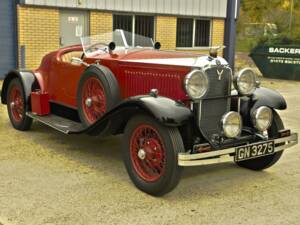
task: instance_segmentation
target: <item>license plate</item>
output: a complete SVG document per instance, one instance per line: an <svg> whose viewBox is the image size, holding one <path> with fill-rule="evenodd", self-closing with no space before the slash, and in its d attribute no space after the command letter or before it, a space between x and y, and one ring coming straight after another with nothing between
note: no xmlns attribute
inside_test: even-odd
<svg viewBox="0 0 300 225"><path fill-rule="evenodd" d="M235 161L241 161L250 159L264 156L273 154L275 149L274 148L274 141L268 141L266 142L262 142L248 145L237 147L235 149Z"/></svg>

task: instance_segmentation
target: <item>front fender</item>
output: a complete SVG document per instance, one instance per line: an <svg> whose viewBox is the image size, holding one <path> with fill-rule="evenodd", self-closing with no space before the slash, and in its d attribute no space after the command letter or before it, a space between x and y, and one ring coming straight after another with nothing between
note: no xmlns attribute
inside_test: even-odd
<svg viewBox="0 0 300 225"><path fill-rule="evenodd" d="M191 110L184 105L173 100L169 98L163 97L159 97L146 96L142 97L136 97L128 100L131 104L135 104L151 114L158 120L162 123L169 126L179 126L187 122L192 114Z"/></svg>
<svg viewBox="0 0 300 225"><path fill-rule="evenodd" d="M36 78L32 71L20 71L12 70L14 71L10 71L6 76L3 83L1 94L1 100L2 104L6 104L7 103L6 101L7 91L10 81L15 78L19 78L21 81L23 89L26 99L27 103L29 101L31 92L32 92L34 85L36 82Z"/></svg>
<svg viewBox="0 0 300 225"><path fill-rule="evenodd" d="M274 109L283 110L287 108L287 104L285 100L282 95L277 92L277 91L262 87L257 89L256 90L252 96L248 97L241 97L241 101L240 110L243 117L243 121L245 125L249 125L251 120L251 116L254 111L258 108L262 106L266 106L272 108L270 109Z"/></svg>
<svg viewBox="0 0 300 225"><path fill-rule="evenodd" d="M138 113L145 113L149 114L166 126L179 126L183 125L189 121L189 119L192 115L192 111L184 105L173 100L165 97L139 96L135 96L137 97L132 97L122 102L109 112L108 112L100 119L94 124L84 130L83 130L78 133L87 133L93 135L97 135L103 132L113 134L122 133L128 121Z"/></svg>
<svg viewBox="0 0 300 225"><path fill-rule="evenodd" d="M287 108L287 104L285 100L281 94L274 90L273 90L266 88L258 88L254 93L252 97L252 109L250 110L254 110L260 107L261 106L267 106L271 108L276 109L283 110Z"/></svg>

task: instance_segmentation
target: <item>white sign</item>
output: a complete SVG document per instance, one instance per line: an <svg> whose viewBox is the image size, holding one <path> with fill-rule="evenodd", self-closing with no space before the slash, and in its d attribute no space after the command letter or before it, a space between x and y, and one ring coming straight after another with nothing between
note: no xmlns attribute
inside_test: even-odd
<svg viewBox="0 0 300 225"><path fill-rule="evenodd" d="M78 37L82 37L83 35L83 26L81 25L77 25L75 31L76 29L75 34L75 36Z"/></svg>
<svg viewBox="0 0 300 225"><path fill-rule="evenodd" d="M277 48L271 47L269 49L269 53L273 53L286 54L291 54L295 55L299 54L300 56L300 48L287 48L281 47Z"/></svg>
<svg viewBox="0 0 300 225"><path fill-rule="evenodd" d="M71 23L75 23L79 21L79 18L75 16L69 16L68 18L68 22Z"/></svg>

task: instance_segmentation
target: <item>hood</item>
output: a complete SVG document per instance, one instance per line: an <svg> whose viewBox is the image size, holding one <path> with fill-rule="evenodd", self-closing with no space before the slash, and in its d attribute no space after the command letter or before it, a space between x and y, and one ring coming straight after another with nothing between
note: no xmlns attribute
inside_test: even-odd
<svg viewBox="0 0 300 225"><path fill-rule="evenodd" d="M217 60L223 65L228 65L228 63L223 57L212 58L206 55L202 54L198 54L186 53L171 51L160 51L154 50L144 49L142 50L133 50L126 52L120 60L122 61L129 62L148 64L172 65L192 67L204 67L208 65L216 65Z"/></svg>

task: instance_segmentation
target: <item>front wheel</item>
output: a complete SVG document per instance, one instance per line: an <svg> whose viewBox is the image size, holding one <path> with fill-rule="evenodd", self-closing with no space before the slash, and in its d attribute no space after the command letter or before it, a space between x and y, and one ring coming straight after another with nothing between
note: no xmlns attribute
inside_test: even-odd
<svg viewBox="0 0 300 225"><path fill-rule="evenodd" d="M151 117L146 115L139 115L132 118L128 123L126 127L124 136L123 153L124 162L129 175L134 184L141 190L149 194L156 196L160 196L166 194L176 187L179 181L182 168L178 166L178 153L184 151L184 148L181 136L177 128L171 127L166 127L162 125L157 121Z"/></svg>
<svg viewBox="0 0 300 225"><path fill-rule="evenodd" d="M257 158L238 162L236 162L238 166L257 171L266 169L272 166L280 159L283 152L284 151L280 151L273 154L262 157ZM279 115L274 110L273 115L273 120L271 126L268 131L268 136L270 139L279 137L278 136L278 131L284 129L284 126L282 121Z"/></svg>

